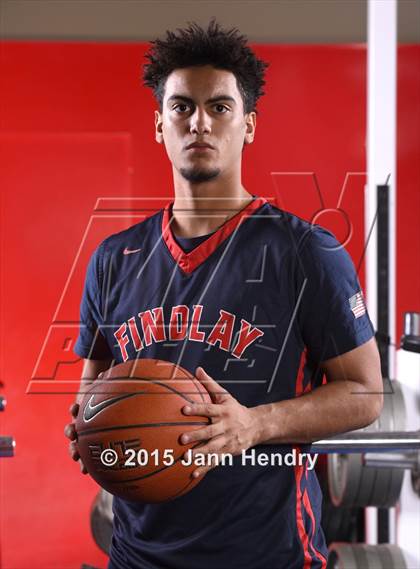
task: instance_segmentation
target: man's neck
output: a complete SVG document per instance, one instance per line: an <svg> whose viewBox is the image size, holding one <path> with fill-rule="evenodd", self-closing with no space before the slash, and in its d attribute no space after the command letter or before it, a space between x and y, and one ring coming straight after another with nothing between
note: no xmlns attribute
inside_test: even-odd
<svg viewBox="0 0 420 569"><path fill-rule="evenodd" d="M221 192L222 195L217 195L216 191L208 192L193 191L189 192L182 192L181 196L177 191L172 210L172 222L171 227L174 234L179 237L195 237L208 234L215 231L229 219L247 206L253 199L252 195L241 185L236 191L227 193Z"/></svg>

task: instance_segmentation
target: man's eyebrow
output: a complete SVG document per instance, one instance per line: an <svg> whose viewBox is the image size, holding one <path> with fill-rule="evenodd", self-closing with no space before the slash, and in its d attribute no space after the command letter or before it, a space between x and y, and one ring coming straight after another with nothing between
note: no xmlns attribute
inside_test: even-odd
<svg viewBox="0 0 420 569"><path fill-rule="evenodd" d="M220 96L213 97L207 100L205 103L213 103L221 101L229 101L233 103L233 104L237 104L234 98L230 96L226 95L218 95ZM190 98L183 95L174 94L168 98L168 103L173 100L181 100L188 103L194 103L194 101Z"/></svg>

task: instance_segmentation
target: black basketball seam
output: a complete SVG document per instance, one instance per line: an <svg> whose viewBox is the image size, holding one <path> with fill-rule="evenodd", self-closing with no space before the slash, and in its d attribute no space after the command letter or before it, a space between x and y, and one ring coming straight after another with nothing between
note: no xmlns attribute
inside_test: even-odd
<svg viewBox="0 0 420 569"><path fill-rule="evenodd" d="M165 470L172 467L184 457L185 451L182 451L182 454L177 458L174 461L171 465L167 465L152 472L139 477L118 481L106 481L106 484L125 484L131 482L142 480L148 478ZM200 440L198 443L193 446L189 449L193 449L202 444Z"/></svg>
<svg viewBox="0 0 420 569"><path fill-rule="evenodd" d="M201 398L204 403L206 402L204 396L204 395L197 386L198 380L197 381L194 377L193 382L194 384L198 393L200 394Z"/></svg>
<svg viewBox="0 0 420 569"><path fill-rule="evenodd" d="M194 421L181 421L179 422L157 423L134 424L128 425L120 425L109 427L93 429L86 430L78 432L77 435L79 437L97 433L110 431L122 429L137 428L143 428L171 426L199 425L208 425L208 422L200 421L202 422Z"/></svg>
<svg viewBox="0 0 420 569"><path fill-rule="evenodd" d="M190 375L189 372L188 372L182 368L178 367L179 370L185 373L186 377L191 380L194 385L196 388L196 390L199 394L200 395L203 402L206 403L203 392L202 393L196 384L201 385L194 375Z"/></svg>
<svg viewBox="0 0 420 569"><path fill-rule="evenodd" d="M178 395L190 403L195 403L196 401L192 399L187 397L176 389L166 384L151 378L144 377L140 378L136 377L137 378L126 378L128 377L121 378L111 378L106 381L112 381L124 379L130 381L136 379L142 381L147 381L153 384L162 386L162 387L166 388L173 393ZM156 394L151 394L148 392L133 392L128 391L127 394L138 395L158 395ZM109 392L105 391L101 393L109 394ZM188 378L190 382L191 382L191 378ZM87 393L91 394L91 390ZM124 392L119 393L123 394Z"/></svg>

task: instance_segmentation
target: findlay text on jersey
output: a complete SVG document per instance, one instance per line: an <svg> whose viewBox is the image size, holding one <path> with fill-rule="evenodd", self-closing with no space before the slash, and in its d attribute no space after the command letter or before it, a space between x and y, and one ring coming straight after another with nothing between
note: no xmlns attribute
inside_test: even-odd
<svg viewBox="0 0 420 569"><path fill-rule="evenodd" d="M223 309L219 309L219 319L212 326L206 325L207 334L200 326L203 310L203 305L198 304L193 306L192 311L187 305L177 305L172 308L169 320L166 325L162 306L142 312L122 323L114 333L124 362L128 360L127 345L132 344L137 352L141 351L145 346L150 346L153 342L180 341L187 340L197 342L205 342L213 346L218 344L219 348L230 353L235 358L241 358L245 350L260 337L264 335L263 331L242 318L239 326L234 324L240 319L233 314ZM143 333L142 338L140 334L139 324Z"/></svg>

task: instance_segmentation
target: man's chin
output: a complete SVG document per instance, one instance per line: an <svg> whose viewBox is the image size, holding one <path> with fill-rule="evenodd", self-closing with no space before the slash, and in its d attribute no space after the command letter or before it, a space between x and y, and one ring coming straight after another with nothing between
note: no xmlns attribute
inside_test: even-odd
<svg viewBox="0 0 420 569"><path fill-rule="evenodd" d="M220 169L213 169L191 168L181 168L180 173L183 177L183 178L192 183L201 183L210 181L216 178L220 173Z"/></svg>

